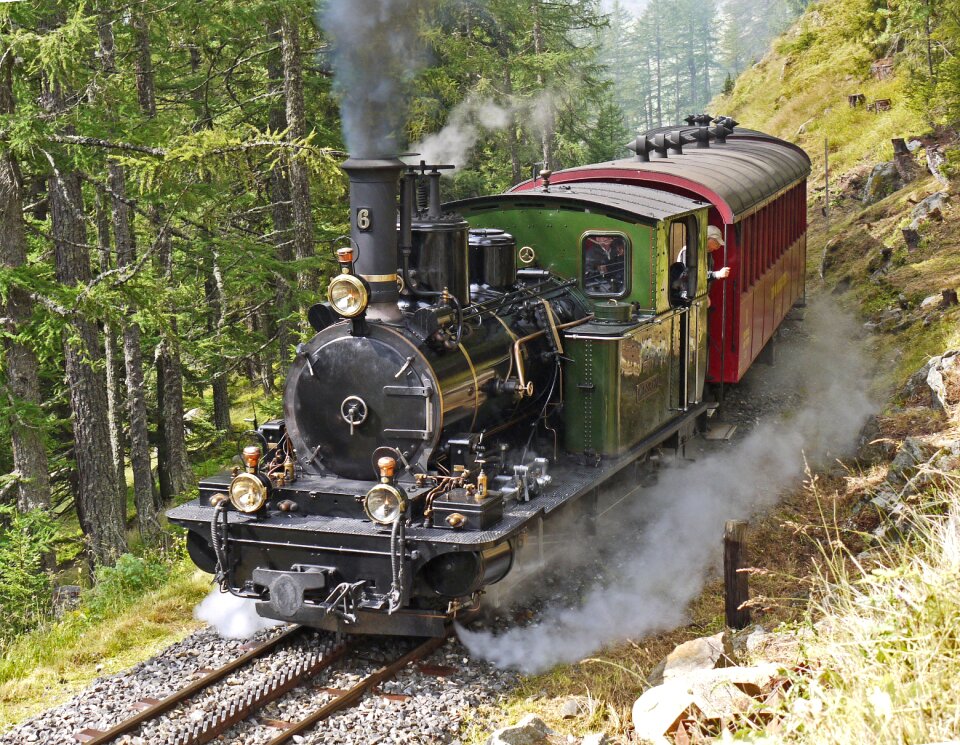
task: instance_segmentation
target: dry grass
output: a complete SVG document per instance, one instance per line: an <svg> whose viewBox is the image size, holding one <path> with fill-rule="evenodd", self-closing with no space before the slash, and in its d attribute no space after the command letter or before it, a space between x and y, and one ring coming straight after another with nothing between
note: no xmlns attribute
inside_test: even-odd
<svg viewBox="0 0 960 745"><path fill-rule="evenodd" d="M908 541L884 548L877 563L866 566L847 548L839 532L823 553L811 618L819 618L806 641L814 672L799 677L778 710L766 712L777 717L763 728L744 722L740 735L752 734L751 741L762 743L938 742L954 738L960 726L960 553L960 474L941 473L944 490L928 495L927 514L912 514L913 530Z"/></svg>

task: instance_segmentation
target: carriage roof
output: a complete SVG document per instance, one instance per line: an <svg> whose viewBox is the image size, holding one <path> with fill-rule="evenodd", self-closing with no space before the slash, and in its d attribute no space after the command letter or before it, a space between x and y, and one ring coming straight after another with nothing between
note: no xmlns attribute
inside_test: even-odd
<svg viewBox="0 0 960 745"><path fill-rule="evenodd" d="M651 158L650 162L627 158L562 170L551 176L553 190L562 183L593 181L615 181L631 183L649 183L675 187L702 197L712 203L720 212L725 222L732 223L764 204L788 188L806 179L810 172L810 159L802 149L793 144L764 133L738 128L722 143L711 142L709 149L686 144L681 155L670 153L668 158ZM511 194L538 188L538 181L528 180L514 187ZM673 126L648 131L647 136L679 129Z"/></svg>

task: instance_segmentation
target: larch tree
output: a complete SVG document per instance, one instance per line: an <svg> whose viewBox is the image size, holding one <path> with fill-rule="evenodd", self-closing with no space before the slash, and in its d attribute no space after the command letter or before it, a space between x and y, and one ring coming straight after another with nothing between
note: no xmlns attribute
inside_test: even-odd
<svg viewBox="0 0 960 745"><path fill-rule="evenodd" d="M16 480L17 506L23 511L48 508L50 503L49 467L39 413L40 406L39 369L37 357L25 335L26 327L33 313L33 301L24 289L15 286L8 288L3 306L4 317L2 321L6 406L11 422L12 451ZM0 268L16 271L26 265L27 253L23 222L22 177L16 158L11 149L0 144L0 226ZM13 86L14 50L7 45L0 48L0 116L11 116L16 112Z"/></svg>

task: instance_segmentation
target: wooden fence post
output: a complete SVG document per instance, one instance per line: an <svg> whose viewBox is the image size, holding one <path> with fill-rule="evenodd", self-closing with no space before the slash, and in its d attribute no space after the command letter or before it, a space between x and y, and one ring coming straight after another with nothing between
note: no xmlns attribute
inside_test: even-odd
<svg viewBox="0 0 960 745"><path fill-rule="evenodd" d="M724 569L726 626L739 630L750 624L750 609L739 607L749 599L748 574L737 571L743 567L746 550L746 522L730 520L725 523L724 540Z"/></svg>

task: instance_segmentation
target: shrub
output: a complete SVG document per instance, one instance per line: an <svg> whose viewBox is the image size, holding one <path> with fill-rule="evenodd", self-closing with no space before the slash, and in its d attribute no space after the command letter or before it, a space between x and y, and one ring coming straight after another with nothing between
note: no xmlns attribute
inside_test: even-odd
<svg viewBox="0 0 960 745"><path fill-rule="evenodd" d="M103 566L96 569L95 576L95 585L86 598L86 606L94 616L105 617L121 610L143 594L160 586L169 577L170 565L162 558L153 556L145 558L129 554L122 554L114 566Z"/></svg>
<svg viewBox="0 0 960 745"><path fill-rule="evenodd" d="M53 518L46 510L35 510L25 513L21 512L13 505L0 505L0 605L3 609L0 619L0 637L8 637L35 626L49 611L51 604L52 577L44 568L45 558L53 555L56 528Z"/></svg>

